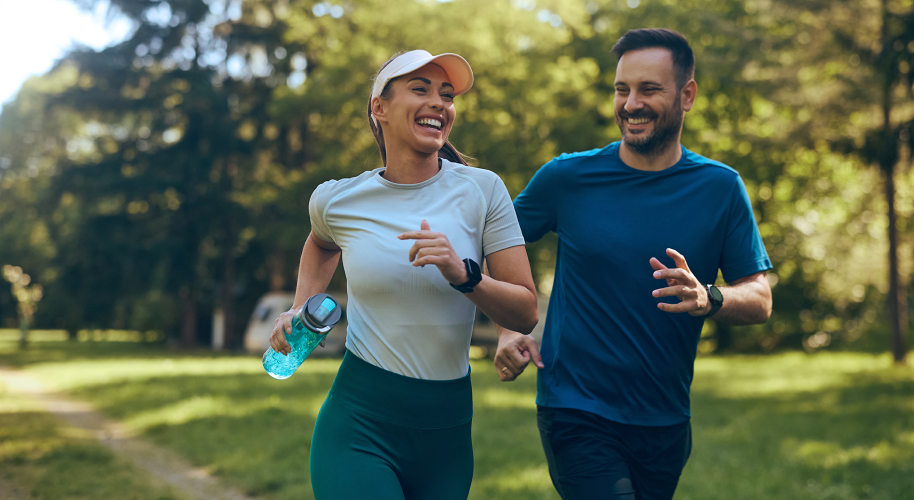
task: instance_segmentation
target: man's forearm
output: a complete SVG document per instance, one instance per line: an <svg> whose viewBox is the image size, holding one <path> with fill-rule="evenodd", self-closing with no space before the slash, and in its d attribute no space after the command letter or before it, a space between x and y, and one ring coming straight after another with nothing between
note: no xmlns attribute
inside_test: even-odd
<svg viewBox="0 0 914 500"><path fill-rule="evenodd" d="M730 286L718 287L723 296L723 304L720 310L710 318L734 325L744 325L765 323L769 319L772 308L772 301L771 290L764 272L749 277L734 281Z"/></svg>

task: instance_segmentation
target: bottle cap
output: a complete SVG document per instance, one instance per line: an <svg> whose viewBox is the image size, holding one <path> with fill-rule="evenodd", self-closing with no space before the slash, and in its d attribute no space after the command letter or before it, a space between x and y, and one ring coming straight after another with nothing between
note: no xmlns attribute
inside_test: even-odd
<svg viewBox="0 0 914 500"><path fill-rule="evenodd" d="M341 308L336 300L326 293L320 293L314 295L308 299L302 309L301 313L302 321L308 329L316 333L323 333L327 332L335 326L341 318L342 314Z"/></svg>

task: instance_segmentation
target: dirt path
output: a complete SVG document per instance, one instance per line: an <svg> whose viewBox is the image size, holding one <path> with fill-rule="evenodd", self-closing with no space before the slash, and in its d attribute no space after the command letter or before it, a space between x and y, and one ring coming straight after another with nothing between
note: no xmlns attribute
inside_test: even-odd
<svg viewBox="0 0 914 500"><path fill-rule="evenodd" d="M26 397L40 404L46 411L59 417L69 426L92 435L120 457L157 478L174 486L191 498L203 500L254 500L233 489L223 485L204 470L193 466L179 455L134 436L122 425L100 414L87 404L73 400L61 394L50 392L35 378L19 370L0 367L0 381L11 393ZM0 482L0 497L16 499L28 497L8 483Z"/></svg>
<svg viewBox="0 0 914 500"><path fill-rule="evenodd" d="M29 496L22 490L0 477L0 498L7 500L28 500Z"/></svg>

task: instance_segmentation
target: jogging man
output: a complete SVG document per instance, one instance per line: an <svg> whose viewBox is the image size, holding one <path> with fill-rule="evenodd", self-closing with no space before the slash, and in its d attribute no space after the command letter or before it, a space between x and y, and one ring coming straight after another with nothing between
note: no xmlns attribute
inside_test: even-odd
<svg viewBox="0 0 914 500"><path fill-rule="evenodd" d="M680 143L684 114L692 108L697 92L692 51L685 37L668 29L629 30L612 48L618 60L615 82L614 110L623 140L600 149L560 156L543 166L513 203L526 241L535 241L551 230L559 235L554 285L540 353L533 338L500 328L495 364L503 381L514 380L532 359L538 367L538 424L553 483L564 500L606 499L637 500L671 499L691 450L689 391L698 341L705 317L733 324L765 323L771 312L771 293L765 272L772 267L759 233L744 184L735 170L685 149ZM714 287L719 269L729 286Z"/></svg>

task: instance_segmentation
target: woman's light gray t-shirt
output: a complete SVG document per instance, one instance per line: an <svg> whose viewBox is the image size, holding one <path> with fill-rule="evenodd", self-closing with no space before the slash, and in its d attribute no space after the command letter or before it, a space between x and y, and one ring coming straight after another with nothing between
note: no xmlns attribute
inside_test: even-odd
<svg viewBox="0 0 914 500"><path fill-rule="evenodd" d="M441 160L439 172L432 178L417 184L395 184L381 177L381 167L352 178L322 183L312 194L309 206L312 229L315 236L340 246L347 279L348 302L347 309L348 326L346 347L363 360L390 371L410 377L433 380L448 380L465 376L469 370L468 353L476 306L461 293L451 288L436 266L412 267L407 255L415 240L399 240L396 236L406 231L419 230L422 219L427 220L432 231L444 232L460 259L468 257L481 264L483 256L524 243L511 199L502 180L493 172Z"/></svg>

